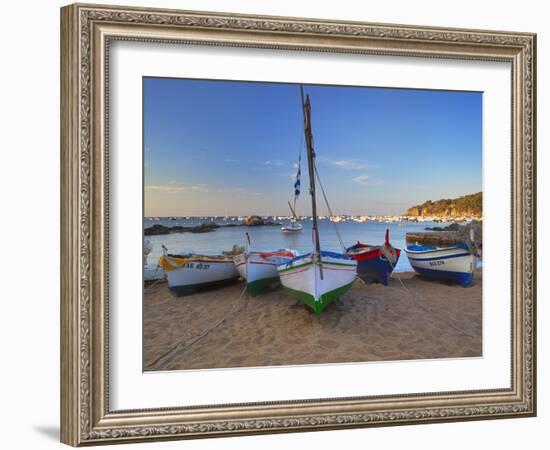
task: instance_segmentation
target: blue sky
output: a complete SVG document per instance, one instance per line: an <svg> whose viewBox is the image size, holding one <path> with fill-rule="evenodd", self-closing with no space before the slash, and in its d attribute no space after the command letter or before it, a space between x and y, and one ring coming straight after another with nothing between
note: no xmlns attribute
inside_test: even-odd
<svg viewBox="0 0 550 450"><path fill-rule="evenodd" d="M287 215L299 152L302 147L302 192L297 209L299 214L309 214L308 180L303 135L299 85L289 84L151 78L143 78L144 172L145 216L196 215ZM313 131L318 170L334 212L340 214L399 214L409 207L429 199L448 198L478 192L482 189L482 94L478 92L459 92L403 89L305 85L304 89L311 99Z"/></svg>

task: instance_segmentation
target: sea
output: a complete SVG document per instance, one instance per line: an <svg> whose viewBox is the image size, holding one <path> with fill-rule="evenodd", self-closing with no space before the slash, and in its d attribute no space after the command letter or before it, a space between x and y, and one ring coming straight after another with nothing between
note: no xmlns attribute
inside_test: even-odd
<svg viewBox="0 0 550 450"><path fill-rule="evenodd" d="M162 248L163 244L170 253L193 252L203 254L217 254L229 250L235 245L245 245L245 233L249 233L252 249L268 251L280 248L293 248L302 253L310 252L313 248L312 239L312 222L309 217L299 221L304 227L299 233L286 234L281 232L281 225L288 221L268 217L266 220L275 221L280 225L242 226L219 228L207 233L173 233L164 235L144 236L154 245L148 257L148 263L156 263L163 252ZM339 234L345 246L349 247L359 241L366 244L379 245L384 244L385 230L389 230L390 243L395 247L401 249L406 248L406 233L425 231L426 227L445 226L449 223L427 221L420 223L407 221L389 222L370 220L361 223L350 219L335 223L322 218L319 222L319 232L322 249L338 252L343 251L338 238ZM169 226L195 226L205 223L215 223L221 225L242 223L238 217L183 217L179 218L144 218L143 224L144 230L155 224ZM403 272L413 271L405 254L402 252L394 271Z"/></svg>

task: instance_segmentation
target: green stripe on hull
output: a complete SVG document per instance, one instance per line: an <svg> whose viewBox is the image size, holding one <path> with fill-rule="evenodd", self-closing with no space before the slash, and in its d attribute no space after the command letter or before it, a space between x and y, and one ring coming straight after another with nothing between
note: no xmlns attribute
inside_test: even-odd
<svg viewBox="0 0 550 450"><path fill-rule="evenodd" d="M353 283L348 284L323 294L321 296L316 302L313 295L286 287L284 287L285 290L311 308L317 317L319 317L320 313L333 301L337 298L342 295L350 289Z"/></svg>
<svg viewBox="0 0 550 450"><path fill-rule="evenodd" d="M278 276L274 277L256 280L247 284L247 288L250 295L254 297L265 291L279 286L280 284L280 280Z"/></svg>

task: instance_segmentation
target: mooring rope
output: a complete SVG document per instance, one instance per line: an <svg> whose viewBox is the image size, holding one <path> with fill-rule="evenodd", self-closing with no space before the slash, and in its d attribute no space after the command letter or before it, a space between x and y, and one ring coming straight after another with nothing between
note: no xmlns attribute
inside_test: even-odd
<svg viewBox="0 0 550 450"><path fill-rule="evenodd" d="M431 315L431 310L422 304L423 298L419 296L413 291L406 287L398 272L394 272L395 266L393 262L389 261L392 268L392 272L391 277L393 278L395 274L395 276L405 291L406 292L413 297L413 300L417 306L418 306L427 313ZM460 334L473 338L475 337L457 327L454 323L444 317L441 319L451 328Z"/></svg>
<svg viewBox="0 0 550 450"><path fill-rule="evenodd" d="M156 365L162 360L178 352L178 353L184 351L196 343L222 324L224 322L232 315L242 310L247 304L247 295L244 303L240 304L240 302L247 290L246 284L234 305L223 317L210 327L192 338L186 343L180 342L149 364L147 368L151 368Z"/></svg>
<svg viewBox="0 0 550 450"><path fill-rule="evenodd" d="M392 246L391 246L384 245L380 247L380 252L379 259L384 260L384 259L388 261L392 266L392 272L393 270L394 265L397 261L397 254L396 249Z"/></svg>

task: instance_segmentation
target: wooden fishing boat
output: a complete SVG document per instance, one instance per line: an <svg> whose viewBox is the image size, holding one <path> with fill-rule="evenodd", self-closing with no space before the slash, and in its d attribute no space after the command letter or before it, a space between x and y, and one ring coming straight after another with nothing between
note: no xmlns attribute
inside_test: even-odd
<svg viewBox="0 0 550 450"><path fill-rule="evenodd" d="M321 250L296 257L291 261L278 267L281 283L287 291L312 309L318 317L326 306L349 290L356 276L357 262L345 254Z"/></svg>
<svg viewBox="0 0 550 450"><path fill-rule="evenodd" d="M451 280L456 282L465 287L473 285L475 262L475 255L470 245L463 243L455 245L448 247L439 247L424 245L409 245L405 250L411 265L415 271L421 275L431 279Z"/></svg>
<svg viewBox="0 0 550 450"><path fill-rule="evenodd" d="M280 280L277 266L290 261L297 256L297 251L290 249L279 249L271 251L252 251L247 249L247 251L236 256L233 259L236 269L241 277L246 280L248 291L253 297L268 289L274 288L280 286Z"/></svg>
<svg viewBox="0 0 550 450"><path fill-rule="evenodd" d="M386 230L385 241L384 245L371 245L358 242L347 249L347 254L358 261L357 270L357 275L366 283L371 283L378 282L388 286L388 280L396 265L400 255L401 250L392 246L389 241L389 230Z"/></svg>
<svg viewBox="0 0 550 450"><path fill-rule="evenodd" d="M165 250L165 254L159 259L159 263L163 268L166 274L168 285L171 291L178 296L189 295L203 289L211 288L227 284L238 280L239 276L238 272L233 261L233 257L237 254L242 252L242 247L238 247L234 246L233 250L217 255L208 255L192 253L178 254L170 254Z"/></svg>
<svg viewBox="0 0 550 450"><path fill-rule="evenodd" d="M313 147L313 140L311 124L311 108L309 94L304 101L303 86L301 92L305 140L307 153L312 211L312 225L313 251L304 255L299 256L286 263L279 265L278 270L283 287L300 301L312 309L317 317L333 301L345 293L351 286L355 279L357 262L344 253L322 251L320 247L315 188L315 180L317 176L315 165L315 153Z"/></svg>

